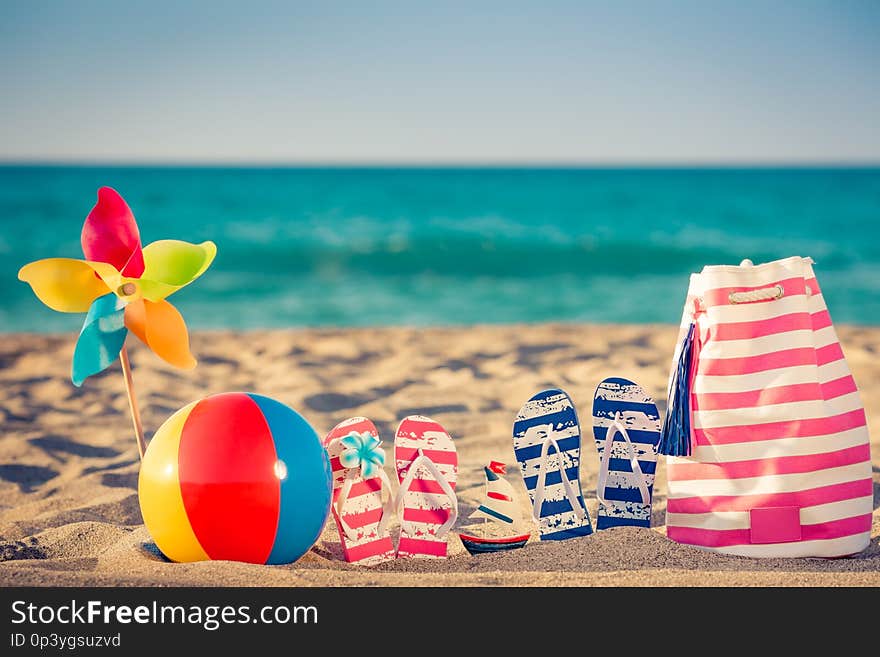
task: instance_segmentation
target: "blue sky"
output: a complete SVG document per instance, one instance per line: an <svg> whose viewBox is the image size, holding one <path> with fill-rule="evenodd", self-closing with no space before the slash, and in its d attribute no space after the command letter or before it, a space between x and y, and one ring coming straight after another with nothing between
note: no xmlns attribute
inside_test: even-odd
<svg viewBox="0 0 880 657"><path fill-rule="evenodd" d="M673 2L348 2L37 2L0 0L0 159L146 161L293 162L631 163L880 161L880 1Z"/></svg>

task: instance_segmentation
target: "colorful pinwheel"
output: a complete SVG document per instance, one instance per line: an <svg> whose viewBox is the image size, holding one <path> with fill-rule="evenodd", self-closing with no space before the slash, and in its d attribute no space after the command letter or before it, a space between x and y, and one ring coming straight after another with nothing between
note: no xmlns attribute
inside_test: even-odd
<svg viewBox="0 0 880 657"><path fill-rule="evenodd" d="M103 187L98 190L98 201L85 220L81 237L82 248L86 259L50 258L29 263L19 270L19 279L28 283L38 298L49 307L60 312L88 312L75 348L72 365L72 381L78 387L89 376L105 370L117 357L121 357L128 384L130 375L124 343L130 330L157 355L170 364L182 368L192 368L197 363L190 352L187 328L180 313L165 298L200 276L210 265L216 254L216 245L209 241L197 244L174 240L159 240L142 248L135 218L123 198L113 188ZM128 392L134 417L137 413L132 394Z"/></svg>

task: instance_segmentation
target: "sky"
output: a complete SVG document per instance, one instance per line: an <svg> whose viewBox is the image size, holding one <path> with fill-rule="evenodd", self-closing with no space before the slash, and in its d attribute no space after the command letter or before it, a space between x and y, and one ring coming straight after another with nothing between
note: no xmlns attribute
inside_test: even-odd
<svg viewBox="0 0 880 657"><path fill-rule="evenodd" d="M880 1L732 1L498 2L297 2L229 1L71 2L0 0L0 161L290 163L549 163L624 164L880 162Z"/></svg>

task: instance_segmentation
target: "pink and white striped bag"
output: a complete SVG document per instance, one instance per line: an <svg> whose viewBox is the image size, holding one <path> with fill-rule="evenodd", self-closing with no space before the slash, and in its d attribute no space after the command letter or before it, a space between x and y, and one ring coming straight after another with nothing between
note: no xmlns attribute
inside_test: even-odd
<svg viewBox="0 0 880 657"><path fill-rule="evenodd" d="M668 455L667 535L673 540L711 550L750 557L836 557L858 553L870 544L872 489L869 437L862 402L841 348L809 258L793 257L756 266L745 260L740 266L708 266L691 278L670 384L669 404L659 451Z"/></svg>

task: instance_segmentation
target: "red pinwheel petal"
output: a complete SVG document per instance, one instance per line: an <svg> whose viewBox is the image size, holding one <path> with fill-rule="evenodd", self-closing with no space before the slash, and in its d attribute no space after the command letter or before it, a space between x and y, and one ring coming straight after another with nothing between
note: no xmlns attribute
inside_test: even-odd
<svg viewBox="0 0 880 657"><path fill-rule="evenodd" d="M122 197L113 188L103 187L98 190L98 201L85 220L81 237L82 248L87 260L109 263L127 277L139 278L145 270L138 228L132 212Z"/></svg>

